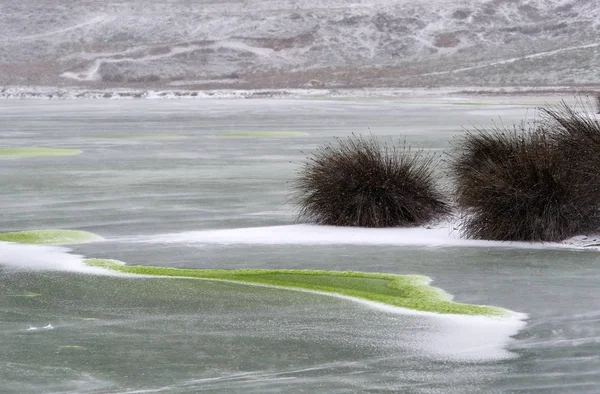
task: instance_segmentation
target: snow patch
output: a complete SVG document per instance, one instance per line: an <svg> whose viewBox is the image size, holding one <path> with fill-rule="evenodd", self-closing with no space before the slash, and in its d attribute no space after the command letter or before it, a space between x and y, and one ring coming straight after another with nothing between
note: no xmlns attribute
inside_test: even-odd
<svg viewBox="0 0 600 394"><path fill-rule="evenodd" d="M208 244L230 244L301 245L331 245L335 244L356 245L385 245L444 247L454 246L463 247L494 247L536 249L563 248L574 247L574 245L565 243L511 242L462 239L458 230L454 230L450 227L426 228L422 227L406 228L386 228L382 229L372 228L341 227L309 225L289 225L283 226L245 228L216 230L206 230L166 234L135 238L135 242L160 243Z"/></svg>
<svg viewBox="0 0 600 394"><path fill-rule="evenodd" d="M89 274L123 276L123 274L96 267L91 267L86 265L82 256L70 253L70 249L63 247L53 246L28 245L0 242L0 265L19 270L48 271L62 271Z"/></svg>

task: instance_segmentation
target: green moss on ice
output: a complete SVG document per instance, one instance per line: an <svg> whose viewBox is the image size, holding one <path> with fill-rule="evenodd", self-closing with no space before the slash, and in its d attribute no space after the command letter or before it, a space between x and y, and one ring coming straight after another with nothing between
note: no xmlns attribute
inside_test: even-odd
<svg viewBox="0 0 600 394"><path fill-rule="evenodd" d="M310 134L303 132L287 132L265 131L260 132L248 132L230 133L226 133L218 134L219 136L230 137L288 137L303 136L307 136Z"/></svg>
<svg viewBox="0 0 600 394"><path fill-rule="evenodd" d="M186 269L146 266L129 266L115 260L89 259L85 261L89 266L100 267L124 273L156 276L179 277L228 281L250 284L323 292L352 297L407 309L444 314L499 316L507 315L510 311L496 307L465 304L453 302L450 295L438 288L429 286L430 279L424 276L358 272L348 272L313 270L273 270L251 269L232 270L214 269Z"/></svg>
<svg viewBox="0 0 600 394"><path fill-rule="evenodd" d="M100 238L100 237L92 233L82 231L49 229L47 230L36 230L13 232L8 232L0 233L0 241L27 244L56 245L85 243Z"/></svg>
<svg viewBox="0 0 600 394"><path fill-rule="evenodd" d="M74 149L45 148L44 148L31 147L27 148L0 148L0 157L32 157L55 156L64 156L81 154L82 151Z"/></svg>
<svg viewBox="0 0 600 394"><path fill-rule="evenodd" d="M33 297L37 297L41 296L41 294L33 292L26 292L22 294L11 294L6 296L9 297L26 297L30 298Z"/></svg>

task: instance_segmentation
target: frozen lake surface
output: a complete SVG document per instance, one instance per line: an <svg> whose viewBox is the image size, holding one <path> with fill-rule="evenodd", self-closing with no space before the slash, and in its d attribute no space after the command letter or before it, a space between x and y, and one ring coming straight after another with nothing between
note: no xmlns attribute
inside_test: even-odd
<svg viewBox="0 0 600 394"><path fill-rule="evenodd" d="M101 241L64 248L0 244L0 393L300 392L521 393L595 393L600 384L600 251L461 241L452 229L415 229L410 237L396 229L382 232L294 226L294 209L289 203L289 184L306 155L320 145L351 133L405 138L412 146L436 150L442 155L465 127L518 122L526 116L533 120L536 106L560 100L555 97L484 97L476 99L419 101L363 99L325 100L130 100L2 101L0 108L0 148L46 147L81 150L81 155L0 158L0 231L54 228L86 230L102 236ZM115 259L131 264L194 268L250 268L347 270L426 275L461 302L494 305L529 315L525 325L511 326L458 318L397 313L338 298L287 290L197 280L108 276L77 269L81 256Z"/></svg>

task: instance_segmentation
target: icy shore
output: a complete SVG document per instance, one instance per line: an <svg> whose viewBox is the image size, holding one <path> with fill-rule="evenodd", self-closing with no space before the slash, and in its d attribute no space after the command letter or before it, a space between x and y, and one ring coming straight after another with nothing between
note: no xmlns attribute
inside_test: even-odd
<svg viewBox="0 0 600 394"><path fill-rule="evenodd" d="M375 88L353 89L226 89L207 90L167 89L160 90L119 88L115 89L88 89L76 87L57 88L53 87L29 87L13 86L0 90L0 99L56 99L60 100L87 99L202 99L210 98L221 99L268 99L286 98L290 99L299 98L389 98L422 99L441 98L454 99L460 96L475 96L488 95L492 96L551 95L559 94L568 95L578 95L595 94L600 88L591 87L557 86L489 87L471 86L436 88Z"/></svg>

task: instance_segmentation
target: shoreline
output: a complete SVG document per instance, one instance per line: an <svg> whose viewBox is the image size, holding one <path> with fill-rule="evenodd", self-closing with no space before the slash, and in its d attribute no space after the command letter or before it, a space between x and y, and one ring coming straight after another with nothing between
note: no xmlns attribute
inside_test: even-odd
<svg viewBox="0 0 600 394"><path fill-rule="evenodd" d="M600 94L600 86L570 86L506 87L467 86L451 87L425 88L342 88L304 89L291 88L287 89L215 89L211 90L175 89L164 88L159 89L111 88L103 88L94 89L78 87L13 86L0 89L0 99L36 99L59 100L84 99L106 99L111 100L128 99L132 100L147 99L301 99L371 98L388 99L449 99L467 96L477 97L488 96L504 97L509 96L573 95L577 96L596 95Z"/></svg>

